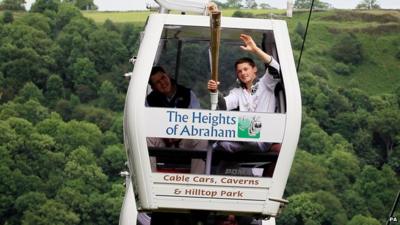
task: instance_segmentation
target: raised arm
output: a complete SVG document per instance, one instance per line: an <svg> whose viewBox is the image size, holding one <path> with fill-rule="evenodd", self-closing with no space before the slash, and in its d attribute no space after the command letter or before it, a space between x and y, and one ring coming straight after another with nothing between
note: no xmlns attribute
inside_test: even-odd
<svg viewBox="0 0 400 225"><path fill-rule="evenodd" d="M250 52L258 56L264 63L269 64L272 62L272 56L269 55L259 48L254 41L251 36L245 34L241 34L240 37L244 44L244 46L240 46L242 50Z"/></svg>

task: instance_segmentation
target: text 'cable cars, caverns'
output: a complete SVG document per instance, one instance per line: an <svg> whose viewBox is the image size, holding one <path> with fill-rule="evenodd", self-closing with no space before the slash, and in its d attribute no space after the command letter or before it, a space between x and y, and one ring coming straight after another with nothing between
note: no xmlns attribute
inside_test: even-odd
<svg viewBox="0 0 400 225"><path fill-rule="evenodd" d="M120 218L120 225L136 224L138 218L140 224L168 224L169 218L177 217L185 224L209 224L210 220L218 221L220 215L239 215L243 218L272 218L259 223L273 224L286 200L282 198L297 145L301 122L301 100L298 80L286 23L282 20L245 18L217 17L213 21L207 13L208 0L159 0L160 12L149 16L143 34L127 92L124 116L124 139L128 160L127 190ZM169 11L187 12L183 14L170 14Z"/></svg>

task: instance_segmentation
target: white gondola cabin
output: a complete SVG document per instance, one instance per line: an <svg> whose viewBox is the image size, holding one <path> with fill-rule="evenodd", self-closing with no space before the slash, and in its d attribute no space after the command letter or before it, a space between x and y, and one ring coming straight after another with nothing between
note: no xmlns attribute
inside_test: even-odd
<svg viewBox="0 0 400 225"><path fill-rule="evenodd" d="M124 120L124 136L132 184L130 188L133 193L127 193L121 215L120 224L136 224L136 219L127 223L128 218L136 218L137 211L160 212L166 211L185 212L196 210L244 214L249 216L274 217L278 215L281 205L286 201L282 198L297 145L301 122L301 100L299 86L286 22L280 20L221 17L220 81L221 92L226 94L235 84L236 77L233 64L236 59L246 55L239 47L241 42L238 36L242 33L251 35L257 44L280 63L280 83L275 91L277 101L276 112L267 113L215 110L209 110L207 84L210 74L209 46L210 36L210 20L209 16L162 14L154 14L149 16L131 77L126 100ZM146 107L146 97L151 91L148 85L151 70L154 65L161 65L176 82L192 89L200 101L201 109L158 107ZM216 152L212 145L217 141L277 143L281 145L279 153L246 150L235 153ZM201 149L183 149L176 146L166 147L148 146L149 138L182 140L180 139L200 140L207 145ZM196 160L202 162L203 168L195 172L191 170ZM264 70L264 65L257 61L259 71Z"/></svg>

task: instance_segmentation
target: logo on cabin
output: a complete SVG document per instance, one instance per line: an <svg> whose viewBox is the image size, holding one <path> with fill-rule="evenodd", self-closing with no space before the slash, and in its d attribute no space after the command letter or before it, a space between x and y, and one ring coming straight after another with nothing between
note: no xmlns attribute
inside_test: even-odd
<svg viewBox="0 0 400 225"><path fill-rule="evenodd" d="M240 117L238 120L238 127L237 133L239 138L253 138L257 139L260 138L260 133L262 126L262 124L259 117L254 117L250 118L244 117Z"/></svg>

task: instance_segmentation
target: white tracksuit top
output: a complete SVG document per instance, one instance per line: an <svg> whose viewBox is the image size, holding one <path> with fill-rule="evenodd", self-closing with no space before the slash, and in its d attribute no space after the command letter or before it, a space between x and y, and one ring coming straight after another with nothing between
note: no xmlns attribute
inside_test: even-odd
<svg viewBox="0 0 400 225"><path fill-rule="evenodd" d="M274 93L275 88L280 79L274 79L267 69L264 74L261 78L252 88L252 93L250 93L241 87L235 88L231 90L229 94L225 98L227 110L231 110L239 107L239 111L260 112L275 112L276 104L276 99ZM279 63L273 58L270 65L279 71L280 69Z"/></svg>

